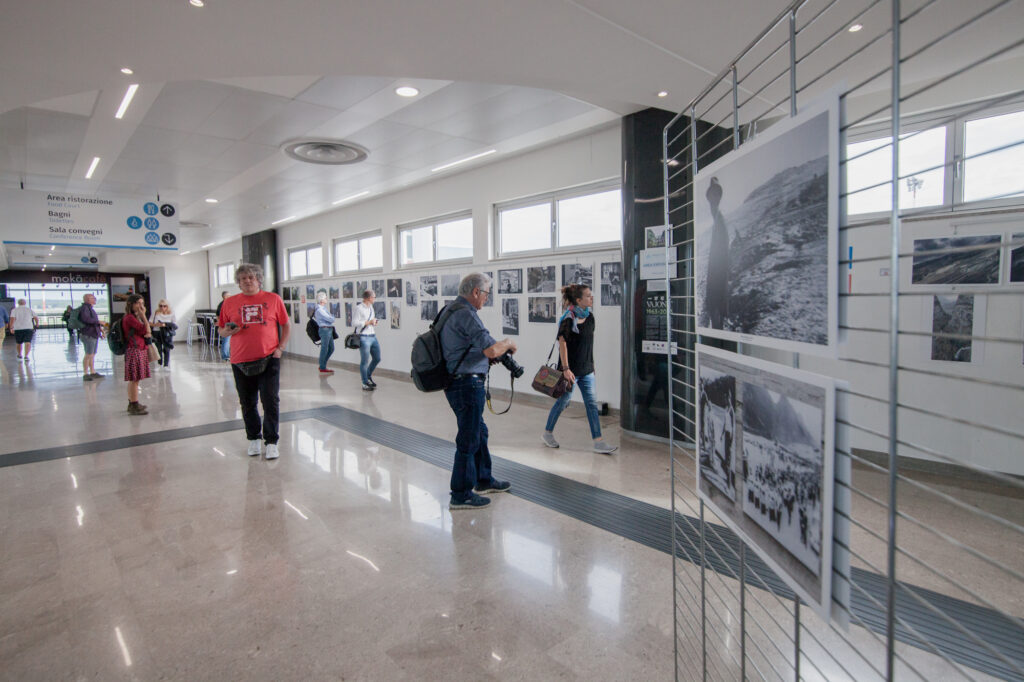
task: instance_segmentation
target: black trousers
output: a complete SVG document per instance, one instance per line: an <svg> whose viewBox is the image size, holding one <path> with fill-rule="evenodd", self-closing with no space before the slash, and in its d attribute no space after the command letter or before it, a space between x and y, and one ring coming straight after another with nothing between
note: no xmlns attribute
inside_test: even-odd
<svg viewBox="0 0 1024 682"><path fill-rule="evenodd" d="M245 375L236 365L232 365L236 388L239 397L246 434L248 440L263 440L268 444L276 444L279 439L278 427L279 423L279 394L280 358L269 357L265 371L260 374L252 376ZM256 401L262 402L263 412L262 424Z"/></svg>
<svg viewBox="0 0 1024 682"><path fill-rule="evenodd" d="M153 330L153 340L159 354L159 364L169 368L169 355L173 342L173 338L163 329Z"/></svg>

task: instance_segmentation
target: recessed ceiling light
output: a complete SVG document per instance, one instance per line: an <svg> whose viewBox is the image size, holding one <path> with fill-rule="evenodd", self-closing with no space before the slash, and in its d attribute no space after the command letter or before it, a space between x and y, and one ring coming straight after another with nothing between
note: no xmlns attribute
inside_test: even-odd
<svg viewBox="0 0 1024 682"><path fill-rule="evenodd" d="M205 4L204 0L189 0L189 4L194 7L201 8L205 6Z"/></svg>
<svg viewBox="0 0 1024 682"><path fill-rule="evenodd" d="M94 157L85 175L85 179L91 179L92 176L97 166L100 161L100 157Z"/></svg>
<svg viewBox="0 0 1024 682"><path fill-rule="evenodd" d="M205 201L207 203L214 204L218 203L218 199L214 198L206 198Z"/></svg>
<svg viewBox="0 0 1024 682"><path fill-rule="evenodd" d="M419 91L417 88L409 86L402 86L395 89L396 94L402 97L414 97L418 95Z"/></svg>
<svg viewBox="0 0 1024 682"><path fill-rule="evenodd" d="M292 220L294 220L297 216L293 215L273 222L270 224L273 226Z"/></svg>
<svg viewBox="0 0 1024 682"><path fill-rule="evenodd" d="M367 190L338 200L333 202L332 201L332 205L337 205L369 194L370 192Z"/></svg>
<svg viewBox="0 0 1024 682"><path fill-rule="evenodd" d="M115 119L122 119L128 108L139 86L138 84L130 84L128 87L120 105L115 115Z"/></svg>
<svg viewBox="0 0 1024 682"><path fill-rule="evenodd" d="M659 91L657 94L658 97L661 98L667 97L669 93L668 92L663 90L664 91Z"/></svg>
<svg viewBox="0 0 1024 682"><path fill-rule="evenodd" d="M468 157L431 169L431 172L436 172L486 156L491 154L496 153L497 149L490 149L490 150Z"/></svg>
<svg viewBox="0 0 1024 682"><path fill-rule="evenodd" d="M131 75L135 72L130 68L128 67L125 67L120 69L120 73L127 75Z"/></svg>
<svg viewBox="0 0 1024 682"><path fill-rule="evenodd" d="M862 30L863 26L859 23L855 23L849 27L848 31L852 33L858 32L858 31Z"/></svg>

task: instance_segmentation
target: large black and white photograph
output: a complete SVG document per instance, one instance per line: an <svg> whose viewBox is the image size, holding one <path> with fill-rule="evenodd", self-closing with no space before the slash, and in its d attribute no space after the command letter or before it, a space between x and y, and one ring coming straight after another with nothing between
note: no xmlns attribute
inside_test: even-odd
<svg viewBox="0 0 1024 682"><path fill-rule="evenodd" d="M831 609L834 456L834 383L830 378L698 344L697 349L698 409L697 431L698 455L697 467L698 493L714 513L746 542L795 591L822 616L828 619Z"/></svg>
<svg viewBox="0 0 1024 682"><path fill-rule="evenodd" d="M730 340L745 341L787 350L832 354L837 338L838 133L837 98L833 96L816 105L806 106L798 116L774 124L764 134L701 170L694 183L695 231L695 306L699 333Z"/></svg>
<svg viewBox="0 0 1024 682"><path fill-rule="evenodd" d="M576 263L572 264L562 264L562 286L566 286L570 284L581 284L593 289L593 264L585 264Z"/></svg>
<svg viewBox="0 0 1024 682"><path fill-rule="evenodd" d="M386 291L386 285L384 279L375 279L371 281L371 287L370 287L373 291L376 298L381 299L385 297Z"/></svg>
<svg viewBox="0 0 1024 682"><path fill-rule="evenodd" d="M518 294L522 293L522 268L512 269L498 270L497 292L500 294Z"/></svg>
<svg viewBox="0 0 1024 682"><path fill-rule="evenodd" d="M555 297L531 297L528 297L528 318L529 322L551 323L555 322L558 314L556 301Z"/></svg>
<svg viewBox="0 0 1024 682"><path fill-rule="evenodd" d="M1011 248L1009 252L1010 265L1009 282L1014 283L1020 283L1024 282L1024 233L1011 235Z"/></svg>
<svg viewBox="0 0 1024 682"><path fill-rule="evenodd" d="M968 363L972 361L972 341L974 321L975 296L961 294L959 295L938 295L933 297L932 314L931 360Z"/></svg>
<svg viewBox="0 0 1024 682"><path fill-rule="evenodd" d="M387 281L387 294L388 298L402 298L402 280L397 278L389 278Z"/></svg>
<svg viewBox="0 0 1024 682"><path fill-rule="evenodd" d="M502 333L506 335L519 335L519 301L515 298L504 298L502 301Z"/></svg>
<svg viewBox="0 0 1024 682"><path fill-rule="evenodd" d="M406 305L414 308L417 304L417 292L411 281L405 280L405 291Z"/></svg>
<svg viewBox="0 0 1024 682"><path fill-rule="evenodd" d="M999 284L1001 235L979 235L914 240L911 284Z"/></svg>
<svg viewBox="0 0 1024 682"><path fill-rule="evenodd" d="M441 291L440 295L445 296L458 296L458 289L461 278L458 274L443 274L441 277Z"/></svg>
<svg viewBox="0 0 1024 682"><path fill-rule="evenodd" d="M375 301L373 305L374 313L375 317L383 323L387 318L387 305L385 301L381 300L379 301Z"/></svg>
<svg viewBox="0 0 1024 682"><path fill-rule="evenodd" d="M436 299L431 300L422 300L420 306L421 320L431 322L437 314L438 310L438 303Z"/></svg>
<svg viewBox="0 0 1024 682"><path fill-rule="evenodd" d="M426 275L420 277L420 288L419 292L422 297L433 297L437 295L438 288L437 285L437 275Z"/></svg>
<svg viewBox="0 0 1024 682"><path fill-rule="evenodd" d="M556 288L555 278L556 278L555 266L544 266L540 267L529 267L527 270L527 291L530 293L554 293Z"/></svg>
<svg viewBox="0 0 1024 682"><path fill-rule="evenodd" d="M622 271L621 262L600 263L601 286L600 293L600 304L603 306L620 306L622 303Z"/></svg>

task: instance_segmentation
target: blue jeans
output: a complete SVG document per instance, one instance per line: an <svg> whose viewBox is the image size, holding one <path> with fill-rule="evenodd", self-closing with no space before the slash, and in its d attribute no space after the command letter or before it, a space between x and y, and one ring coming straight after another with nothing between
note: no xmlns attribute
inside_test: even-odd
<svg viewBox="0 0 1024 682"><path fill-rule="evenodd" d="M221 358L226 361L230 359L230 337L221 337L220 350Z"/></svg>
<svg viewBox="0 0 1024 682"><path fill-rule="evenodd" d="M334 328L330 326L323 326L319 328L320 343L319 364L319 369L323 370L327 369L327 361L334 354L335 346L333 337L334 333Z"/></svg>
<svg viewBox="0 0 1024 682"><path fill-rule="evenodd" d="M475 376L465 376L454 380L444 393L457 419L458 430L456 438L456 447L450 484L452 501L457 503L463 502L472 495L472 488L477 484L486 485L491 484L491 458L488 447L488 429L483 420L485 401L484 378Z"/></svg>
<svg viewBox="0 0 1024 682"><path fill-rule="evenodd" d="M575 385L579 386L584 403L592 437L596 439L601 438L601 429L599 419L599 413L595 393L595 376L593 372L581 377L576 377ZM552 432L560 415L569 404L572 392L572 387L558 399L550 410L545 429L549 432Z"/></svg>
<svg viewBox="0 0 1024 682"><path fill-rule="evenodd" d="M380 361L380 347L376 335L362 335L360 338L360 358L361 356L360 371L361 379L364 384L368 382L372 377L372 373Z"/></svg>

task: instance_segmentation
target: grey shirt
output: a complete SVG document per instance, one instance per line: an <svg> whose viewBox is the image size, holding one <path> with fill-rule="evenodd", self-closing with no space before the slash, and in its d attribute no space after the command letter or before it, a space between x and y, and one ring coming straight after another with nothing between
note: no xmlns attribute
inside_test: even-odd
<svg viewBox="0 0 1024 682"><path fill-rule="evenodd" d="M478 315L477 310L463 297L459 295L454 304L463 304L463 308L451 314L444 323L440 336L443 353L450 373L467 374L478 373L482 374L488 371L489 359L483 354L483 350L495 344L495 340L484 326ZM460 365L460 360L465 352L465 356Z"/></svg>

